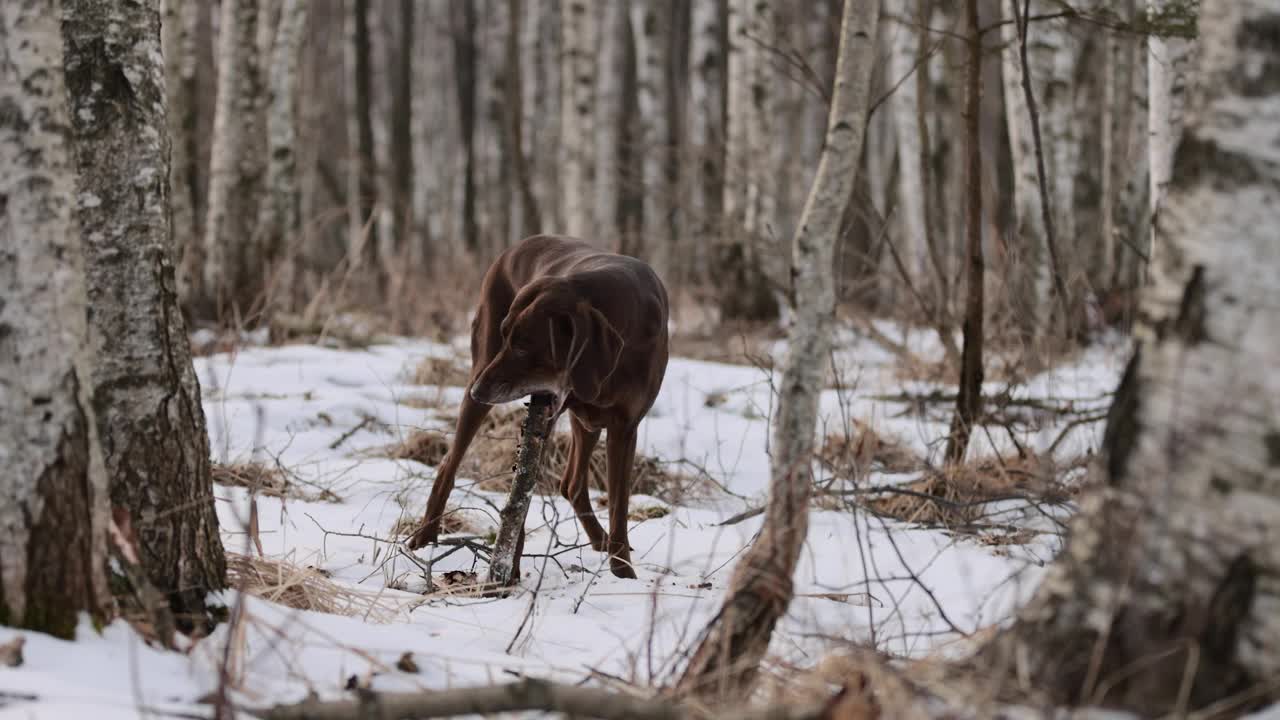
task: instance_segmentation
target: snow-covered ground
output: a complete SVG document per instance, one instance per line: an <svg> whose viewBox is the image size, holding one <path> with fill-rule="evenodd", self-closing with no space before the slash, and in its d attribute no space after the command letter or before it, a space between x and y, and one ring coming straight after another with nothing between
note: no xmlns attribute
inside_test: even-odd
<svg viewBox="0 0 1280 720"><path fill-rule="evenodd" d="M659 684L669 681L721 600L737 557L759 529L760 517L724 526L721 522L764 501L769 472L770 373L762 368L672 358L661 396L641 429L640 453L706 472L724 487L671 507L665 516L632 521L631 538L639 580L620 580L608 573L606 556L590 550L564 499L537 496L530 511L521 590L504 600L443 593L425 596L422 566L455 547L425 548L412 560L391 542L397 521L423 513L434 469L412 461L386 459L377 451L423 428L448 429L461 389L412 385L415 366L427 355L465 357L465 340L448 345L405 340L357 351L302 345L253 349L196 359L215 460L221 463L262 462L288 469L299 489L313 499L258 497L259 535L266 556L320 569L349 592L349 615L296 610L255 597L245 598L243 635L232 639L234 699L249 707L343 693L351 679L384 691L497 683L522 674L564 680ZM860 511L816 508L796 580L797 598L775 636L770 654L780 662L807 667L844 642L870 643L900 655L960 652L966 635L998 623L1034 586L1061 543L1058 520L1068 511L1010 499L999 506L1000 522L1040 531L1024 543L1006 544L888 521ZM98 633L85 624L75 645L28 632L23 667L0 671L0 715L27 718L114 717L165 717L167 712L208 712L195 701L215 689L228 638L227 623L185 655L150 649L121 621ZM935 384L897 379L894 356L851 333L840 334L836 358L842 390L824 394L822 430L837 433L855 419L925 456L938 457L946 407L930 415L881 396L949 390ZM1126 354L1119 345L1089 350L1076 361L1009 389L994 381L987 391L1078 402L1081 408L1104 409ZM217 506L227 550L250 555L247 490L219 485ZM479 491L463 476L451 500L484 528L493 529L504 496ZM1098 445L1101 423L1081 424L1055 448L1061 462L1077 457ZM437 582L450 570L485 572L484 562L465 548L433 562ZM972 457L1014 448L1007 432L975 433ZM1059 436L1062 421L1016 437L1022 446L1044 449ZM872 474L858 482L873 485L903 482L917 476ZM922 333L902 339L924 356L937 351ZM396 668L403 654L411 652L417 674ZM631 508L664 504L655 498L634 497ZM20 633L0 627L0 644ZM236 592L226 592L222 602L236 604Z"/></svg>

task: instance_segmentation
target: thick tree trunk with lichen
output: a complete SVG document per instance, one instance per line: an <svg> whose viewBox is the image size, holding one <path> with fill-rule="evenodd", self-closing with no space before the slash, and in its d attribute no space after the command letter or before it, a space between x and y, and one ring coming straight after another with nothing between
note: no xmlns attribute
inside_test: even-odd
<svg viewBox="0 0 1280 720"><path fill-rule="evenodd" d="M262 270L257 248L257 222L263 170L260 64L258 54L258 0L228 0L222 4L218 51L218 75L204 244L204 291L200 314L227 320L249 311L262 287Z"/></svg>
<svg viewBox="0 0 1280 720"><path fill-rule="evenodd" d="M1190 122L1176 154L1168 193L1159 217L1161 275L1171 280L1148 288L1142 306L1143 338L1117 391L1104 440L1105 460L1098 468L1103 486L1083 504L1068 546L1016 623L990 643L979 657L984 666L1002 668L1061 703L1086 701L1134 709L1144 714L1179 713L1258 689L1255 701L1274 699L1277 691L1259 686L1280 674L1280 454L1280 420L1273 401L1280 392L1280 376L1275 371L1275 349L1280 343L1280 257L1275 253L1274 228L1280 225L1280 172L1265 138L1274 137L1280 86L1264 80L1264 72L1280 63L1280 47L1271 41L1279 27L1280 3L1273 0L1204 3L1199 28L1205 51L1199 66L1204 98L1188 111Z"/></svg>
<svg viewBox="0 0 1280 720"><path fill-rule="evenodd" d="M83 228L93 352L93 408L98 420L113 506L127 511L137 535L142 567L178 612L203 613L205 593L225 587L225 560L213 504L208 438L183 317L177 306L168 205L168 171L164 66L160 60L160 2L119 3L114 0L65 0L65 67L73 121L73 155L77 171L78 223Z"/></svg>
<svg viewBox="0 0 1280 720"><path fill-rule="evenodd" d="M829 352L835 305L834 257L840 222L850 198L862 149L879 11L877 3L846 2L842 21L838 66L824 151L793 241L791 271L795 279L796 308L780 385L779 412L775 421L769 504L761 533L736 568L722 612L704 634L678 685L681 693L722 698L749 687L768 645L775 624L785 613L792 596L792 576L807 533L812 459L818 407Z"/></svg>
<svg viewBox="0 0 1280 720"><path fill-rule="evenodd" d="M107 609L105 540L107 523L107 486L90 398L92 384L81 234L74 215L75 173L71 155L71 123L64 80L61 2L0 4L0 152L0 264L0 625L24 627L70 639L74 633L79 613L86 611L102 617ZM150 179L163 186L167 177L161 172Z"/></svg>

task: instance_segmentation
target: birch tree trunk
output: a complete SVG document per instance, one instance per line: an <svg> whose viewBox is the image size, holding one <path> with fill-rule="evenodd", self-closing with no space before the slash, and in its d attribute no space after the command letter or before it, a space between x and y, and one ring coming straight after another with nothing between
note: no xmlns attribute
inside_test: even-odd
<svg viewBox="0 0 1280 720"><path fill-rule="evenodd" d="M595 218L599 244L603 247L617 250L623 247L622 232L619 220L619 206L621 195L623 149L621 145L624 127L628 121L624 109L625 101L623 85L627 62L628 4L623 0L602 4L601 36L599 43L599 68L596 91L596 122L595 126L596 188Z"/></svg>
<svg viewBox="0 0 1280 720"><path fill-rule="evenodd" d="M922 20L913 13L906 16L907 22L900 22L889 28L891 46L889 83L900 83L889 98L898 156L898 215L900 231L896 245L913 283L919 284L924 277L926 232L925 205L926 192L921 161L922 141L920 122L920 92L915 74L920 63L920 34L916 27Z"/></svg>
<svg viewBox="0 0 1280 720"><path fill-rule="evenodd" d="M1006 46L1001 56L1007 129L1013 172L1013 218L1014 238L1009 251L1006 272L1012 287L1012 299L1018 309L1016 316L1017 327L1024 342L1032 341L1045 329L1050 310L1050 278L1038 175L1032 120L1024 92L1018 24L1013 19L1021 14L1021 0L1004 0L1002 35ZM1045 86L1044 77L1052 61L1038 44L1030 44L1029 63L1033 76L1033 88Z"/></svg>
<svg viewBox="0 0 1280 720"><path fill-rule="evenodd" d="M264 198L260 222L265 258L270 262L280 261L275 287L269 289L273 296L271 305L281 304L285 307L292 307L294 299L295 258L298 254L302 224L297 166L298 111L297 104L298 70L303 35L307 22L307 3L303 0L283 0L278 26L268 73L269 103L267 115L268 157Z"/></svg>
<svg viewBox="0 0 1280 720"><path fill-rule="evenodd" d="M525 70L522 63L521 52L525 21L524 0L507 0L506 11L510 18L510 28L504 42L504 64L507 69L504 89L507 117L504 125L511 149L511 170L518 193L520 210L513 224L515 229L511 238L513 243L524 237L542 232L542 221L537 199L533 191L530 164L525 139L524 106Z"/></svg>
<svg viewBox="0 0 1280 720"><path fill-rule="evenodd" d="M964 461L972 430L981 413L984 366L985 261L982 232L982 210L983 206L980 120L982 43L977 0L965 0L968 54L965 107L965 149L967 181L964 187L967 200L965 229L966 233L965 273L966 293L965 309L962 327L963 341L956 407L945 452L945 459L948 465Z"/></svg>
<svg viewBox="0 0 1280 720"><path fill-rule="evenodd" d="M635 64L638 113L634 123L633 149L640 157L641 175L640 197L642 206L640 224L643 240L639 246L645 249L647 258L661 277L670 278L674 238L670 235L668 222L671 211L671 193L667 181L666 166L674 109L667 104L667 62L671 55L669 24L672 12L671 0L631 0L631 28L635 51Z"/></svg>
<svg viewBox="0 0 1280 720"><path fill-rule="evenodd" d="M478 54L478 75L481 79L481 123L478 143L478 198L480 210L479 226L484 248L483 257L495 257L512 242L513 216L518 208L515 201L513 149L508 116L517 110L508 106L506 42L511 33L513 19L508 11L506 0L489 0L479 4L484 21L478 28L477 38Z"/></svg>
<svg viewBox="0 0 1280 720"><path fill-rule="evenodd" d="M1105 435L1100 490L1083 502L1068 545L1014 625L993 640L977 661L1016 673L1023 684L1044 690L1053 702L1088 702L1130 708L1146 715L1179 714L1225 700L1216 714L1244 713L1249 703L1276 699L1274 680L1280 669L1280 467L1277 456L1280 420L1274 400L1280 392L1274 349L1280 344L1280 256L1275 251L1274 229L1280 222L1280 178L1273 147L1260 139L1274 137L1280 88L1264 74L1280 62L1280 47L1272 41L1280 6L1275 0L1204 3L1199 24L1205 50L1198 67L1205 91L1204 106L1192 107L1159 221L1162 271L1182 287L1178 292L1149 287L1144 300L1147 340L1141 341L1117 390Z"/></svg>
<svg viewBox="0 0 1280 720"><path fill-rule="evenodd" d="M792 273L796 278L796 307L780 386L779 411L775 421L770 496L761 533L736 567L724 608L702 637L677 687L677 692L721 698L748 690L777 621L784 615L792 597L792 576L807 533L812 457L819 401L830 347L835 304L834 256L840 222L850 198L862 149L879 11L878 3L846 2L843 15L837 74L828 124L827 142L792 244Z"/></svg>
<svg viewBox="0 0 1280 720"><path fill-rule="evenodd" d="M71 102L78 223L83 232L93 353L93 410L97 417L113 507L126 509L136 532L141 563L154 586L168 596L179 615L202 616L206 592L225 588L225 560L213 502L209 445L199 386L191 360L186 326L176 301L168 195L165 75L161 57L159 0L124 4L114 0L66 0L64 22L66 81Z"/></svg>
<svg viewBox="0 0 1280 720"><path fill-rule="evenodd" d="M218 318L228 311L248 312L260 288L261 270L254 252L258 201L261 193L263 153L258 150L261 137L259 60L257 50L258 0L228 0L222 4L221 27L218 43L218 76L210 171L208 213L205 225L204 291Z"/></svg>
<svg viewBox="0 0 1280 720"><path fill-rule="evenodd" d="M349 260L352 267L377 268L378 230L374 212L378 201L376 183L377 173L372 120L371 55L369 31L369 0L348 0L345 22L346 34L344 65L347 83L347 121L349 160L348 172Z"/></svg>
<svg viewBox="0 0 1280 720"><path fill-rule="evenodd" d="M689 153L693 166L685 175L694 186L688 195L693 221L689 226L695 239L693 245L693 277L701 278L707 269L706 243L710 239L719 238L724 194L725 129L725 58L727 0L692 0L691 62L689 116Z"/></svg>
<svg viewBox="0 0 1280 720"><path fill-rule="evenodd" d="M769 141L767 114L770 108L763 44L770 42L770 0L730 0L728 15L728 41L725 175L721 234L716 261L723 274L719 284L721 321L768 320L778 315L777 301L765 270L760 250L771 219L766 175Z"/></svg>
<svg viewBox="0 0 1280 720"><path fill-rule="evenodd" d="M1154 272L1158 266L1156 259L1162 250L1161 240L1157 235L1158 216L1163 198L1172 179L1174 152L1182 135L1188 88L1188 73L1194 49L1192 41L1185 38L1161 35L1175 29L1184 30L1182 14L1191 11L1186 8L1187 0L1147 0L1148 15L1157 25L1156 32L1149 36L1147 59L1149 89L1148 122L1150 165L1149 211L1152 219L1147 267L1149 272ZM1178 283L1176 279L1151 276L1149 282L1172 282L1176 288Z"/></svg>
<svg viewBox="0 0 1280 720"><path fill-rule="evenodd" d="M564 228L561 167L562 150L561 135L564 114L562 103L567 91L562 88L563 6L562 0L528 0L526 6L528 13L527 55L532 63L532 90L527 97L526 113L534 178L545 229Z"/></svg>
<svg viewBox="0 0 1280 720"><path fill-rule="evenodd" d="M90 397L92 386L81 236L74 217L75 177L71 159L71 123L62 69L61 2L3 3L0 7L0 107L4 108L0 129L0 234L0 437L0 625L23 627L71 639L82 611L104 618L109 608L106 584L107 485ZM160 172L152 181L163 184L167 177Z"/></svg>
<svg viewBox="0 0 1280 720"><path fill-rule="evenodd" d="M560 83L561 89L561 162L561 213L566 235L588 238L595 232L596 224L593 219L595 170L594 144L597 23L598 5L590 0L562 0L562 51Z"/></svg>
<svg viewBox="0 0 1280 720"><path fill-rule="evenodd" d="M193 285L201 280L199 271L202 246L196 220L197 168L198 152L195 139L196 127L196 47L195 38L198 14L196 0L163 0L162 45L165 67L167 99L167 130L170 141L170 169L169 182L173 232L173 250L179 306L186 307L199 292Z"/></svg>
<svg viewBox="0 0 1280 720"><path fill-rule="evenodd" d="M390 217L390 241L383 244L394 250L390 257L384 252L382 262L389 265L388 273L404 275L403 271L397 273L393 272L404 260L404 251L414 239L414 159L412 129L413 123L423 121L414 115L412 102L415 41L417 34L415 19L415 0L401 0L384 8L385 12L394 13L395 42L385 42L386 76L390 98L386 120L390 166L385 174L388 179L387 203Z"/></svg>

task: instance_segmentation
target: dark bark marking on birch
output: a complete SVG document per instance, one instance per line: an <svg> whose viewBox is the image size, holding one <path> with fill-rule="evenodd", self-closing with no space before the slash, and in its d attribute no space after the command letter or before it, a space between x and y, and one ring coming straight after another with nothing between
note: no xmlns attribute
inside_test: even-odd
<svg viewBox="0 0 1280 720"><path fill-rule="evenodd" d="M1134 449L1140 429L1137 417L1140 409L1141 388L1138 373L1141 361L1142 345L1138 344L1124 372L1108 415L1103 441L1103 451L1107 468L1106 482L1114 487L1124 479L1129 458Z"/></svg>

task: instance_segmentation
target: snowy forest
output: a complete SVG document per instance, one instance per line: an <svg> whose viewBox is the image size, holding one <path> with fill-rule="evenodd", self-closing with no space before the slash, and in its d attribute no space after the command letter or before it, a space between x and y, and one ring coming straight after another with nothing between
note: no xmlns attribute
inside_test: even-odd
<svg viewBox="0 0 1280 720"><path fill-rule="evenodd" d="M1280 718L1280 0L0 0L0 718L349 720L472 717L832 720L944 718Z"/></svg>

